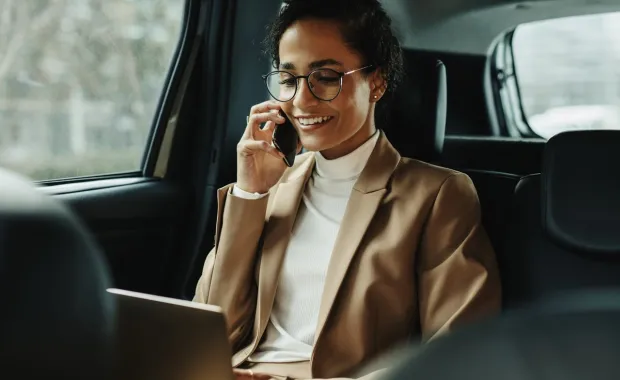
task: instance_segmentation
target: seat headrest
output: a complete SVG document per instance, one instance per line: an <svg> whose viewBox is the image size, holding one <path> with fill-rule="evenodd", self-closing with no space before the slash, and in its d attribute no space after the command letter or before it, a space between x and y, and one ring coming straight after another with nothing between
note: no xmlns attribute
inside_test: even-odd
<svg viewBox="0 0 620 380"><path fill-rule="evenodd" d="M403 156L415 158L428 162L439 162L443 149L446 125L447 95L446 68L442 62L432 58L417 56L413 51L404 50L405 76L393 95L392 104L378 119L381 127L394 146Z"/></svg>
<svg viewBox="0 0 620 380"><path fill-rule="evenodd" d="M18 373L20 378L105 378L112 365L111 349L113 344L115 309L112 298L106 291L110 284L107 268L98 249L85 230L71 213L63 205L39 191L27 180L0 168L0 368L7 373Z"/></svg>
<svg viewBox="0 0 620 380"><path fill-rule="evenodd" d="M436 338L421 347L412 347L405 358L398 357L400 364L392 365L392 369L384 378L389 380L404 379L462 380L498 379L513 380L545 379L550 380L575 380L579 379L598 380L620 378L620 368L617 358L620 354L620 306L618 294L593 292L549 300L550 305L539 305L467 326Z"/></svg>
<svg viewBox="0 0 620 380"><path fill-rule="evenodd" d="M571 250L608 256L620 257L620 131L600 131L574 131L558 134L547 142L544 153L542 176L542 224L545 231L554 242Z"/></svg>

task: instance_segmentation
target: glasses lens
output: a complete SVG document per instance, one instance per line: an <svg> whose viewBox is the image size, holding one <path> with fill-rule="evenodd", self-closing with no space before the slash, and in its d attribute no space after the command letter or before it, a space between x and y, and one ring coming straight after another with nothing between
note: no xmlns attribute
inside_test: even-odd
<svg viewBox="0 0 620 380"><path fill-rule="evenodd" d="M320 69L315 71L310 75L309 80L310 89L318 99L329 101L334 99L339 93L341 89L341 77L339 73L330 69Z"/></svg>
<svg viewBox="0 0 620 380"><path fill-rule="evenodd" d="M276 71L269 74L266 79L268 90L271 96L276 100L285 102L290 100L294 97L296 90L297 82L294 76L287 72L280 71Z"/></svg>

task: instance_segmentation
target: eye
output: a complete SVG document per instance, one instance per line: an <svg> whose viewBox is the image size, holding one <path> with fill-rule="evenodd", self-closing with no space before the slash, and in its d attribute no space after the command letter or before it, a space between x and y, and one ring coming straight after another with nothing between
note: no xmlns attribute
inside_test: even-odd
<svg viewBox="0 0 620 380"><path fill-rule="evenodd" d="M280 86L291 87L295 86L295 79L293 78L290 78L286 79L279 81Z"/></svg>
<svg viewBox="0 0 620 380"><path fill-rule="evenodd" d="M320 75L322 76L317 76L317 80L324 84L332 84L340 82L338 77L328 76L324 76Z"/></svg>

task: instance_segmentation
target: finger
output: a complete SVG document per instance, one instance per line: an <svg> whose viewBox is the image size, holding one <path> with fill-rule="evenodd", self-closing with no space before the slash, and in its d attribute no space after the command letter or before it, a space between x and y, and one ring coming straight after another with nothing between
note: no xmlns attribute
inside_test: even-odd
<svg viewBox="0 0 620 380"><path fill-rule="evenodd" d="M256 114L273 112L277 114L280 112L281 108L280 103L273 101L265 101L252 107L248 116L247 115L248 121L244 132L244 136L250 136L252 130L249 126L249 119L252 115Z"/></svg>
<svg viewBox="0 0 620 380"><path fill-rule="evenodd" d="M272 121L278 124L281 124L285 122L285 118L281 115L279 113L275 113L267 112L268 113L263 113L251 115L249 119L249 123L252 124L257 124L259 125L265 123L269 121Z"/></svg>
<svg viewBox="0 0 620 380"><path fill-rule="evenodd" d="M264 124L264 125L260 130L263 132L269 132L276 128L275 127L276 123L272 121L268 121L268 122Z"/></svg>
<svg viewBox="0 0 620 380"><path fill-rule="evenodd" d="M233 373L236 379L237 380L251 380L251 376L249 371L237 369L235 369L237 368L233 369Z"/></svg>
<svg viewBox="0 0 620 380"><path fill-rule="evenodd" d="M268 154L276 158L280 159L285 156L280 152L271 144L265 141L261 140L244 140L238 144L238 153L244 156L250 156L255 154L259 152L263 152Z"/></svg>
<svg viewBox="0 0 620 380"><path fill-rule="evenodd" d="M273 101L267 101L263 102L253 106L250 110L250 115L259 113L263 113L268 112L272 110L278 110L282 109L280 103Z"/></svg>
<svg viewBox="0 0 620 380"><path fill-rule="evenodd" d="M277 124L282 124L285 122L285 118L277 113L266 112L268 113L264 113L254 114L249 117L249 122L246 128L246 133L244 133L244 138L253 137L256 130L261 130L260 126L264 123L271 121Z"/></svg>
<svg viewBox="0 0 620 380"><path fill-rule="evenodd" d="M269 380L273 378L269 375L264 374L260 373L253 373L252 371L248 370L233 369L233 373L236 377L237 380Z"/></svg>
<svg viewBox="0 0 620 380"><path fill-rule="evenodd" d="M238 378L246 378L250 379L251 378L255 380L263 380L263 379L267 380L271 379L271 376L266 374L260 373L256 373L249 370L234 369L233 372L237 377Z"/></svg>

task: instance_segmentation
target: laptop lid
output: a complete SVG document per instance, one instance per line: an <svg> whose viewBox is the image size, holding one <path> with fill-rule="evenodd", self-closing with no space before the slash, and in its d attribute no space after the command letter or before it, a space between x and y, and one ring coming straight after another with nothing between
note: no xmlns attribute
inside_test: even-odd
<svg viewBox="0 0 620 380"><path fill-rule="evenodd" d="M233 380L231 350L228 340L225 319L220 308L215 306L117 289L107 289L116 299L118 309L117 332L117 349L121 379L176 380L210 379L217 380Z"/></svg>

